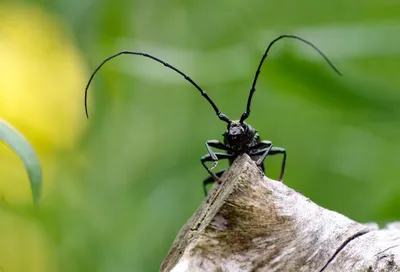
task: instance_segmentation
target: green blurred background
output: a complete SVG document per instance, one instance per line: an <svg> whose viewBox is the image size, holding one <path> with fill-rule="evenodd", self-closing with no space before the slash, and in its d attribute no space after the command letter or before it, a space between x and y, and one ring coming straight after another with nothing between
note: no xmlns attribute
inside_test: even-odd
<svg viewBox="0 0 400 272"><path fill-rule="evenodd" d="M75 1L53 0L19 2L15 9L35 9L51 18L48 24L60 27L60 38L69 41L81 69L75 77L81 77L78 85L60 90L70 80L60 81L49 92L74 99L60 101L60 107L67 107L62 116L75 116L70 123L60 121L58 107L45 112L51 119L48 126L54 130L81 131L77 136L67 136L68 146L58 145L49 157L55 172L47 178L54 186L46 191L40 210L31 210L30 203L15 204L19 208L1 211L19 219L38 230L41 248L34 247L35 255L43 255L42 271L157 271L178 231L203 200L202 181L207 175L200 163L200 157L206 153L204 142L209 139L221 139L226 125L218 119L210 106L197 90L176 73L151 60L135 56L124 56L109 63L98 73L90 89L89 120L85 119L83 100L85 84L92 70L106 57L124 49L150 53L183 70L202 87L231 119L238 119L245 108L248 94L258 63L268 43L279 34L296 34L312 42L323 51L345 76L337 76L314 50L298 41L284 40L275 45L263 67L252 105L252 113L247 122L257 129L262 137L287 150L288 158L284 182L318 204L361 222L373 221L383 224L400 218L400 168L400 79L399 74L400 52L400 3L392 0L374 1L357 0L317 1L223 1L85 0ZM275 179L279 176L280 157L267 158L267 175ZM49 99L43 89L30 85L29 94L44 100ZM61 136L56 135L35 145L39 153ZM20 255L34 254L25 248L24 240L16 234L13 246L21 240ZM43 74L43 81L67 72L54 68L54 74ZM3 256L0 262L5 272L10 272L4 262L13 268L13 262ZM60 56L43 54L41 61L45 63ZM36 17L22 16L33 29ZM21 114L20 118L31 122L31 116ZM51 52L55 47L49 46L43 52ZM226 167L226 163L220 163L219 168Z"/></svg>

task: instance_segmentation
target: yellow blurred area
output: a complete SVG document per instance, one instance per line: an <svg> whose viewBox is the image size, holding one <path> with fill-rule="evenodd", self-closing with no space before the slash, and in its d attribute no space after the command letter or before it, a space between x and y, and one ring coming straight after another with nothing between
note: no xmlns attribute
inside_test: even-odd
<svg viewBox="0 0 400 272"><path fill-rule="evenodd" d="M2 3L0 7L0 118L4 119L21 132L28 140L36 151L41 162L44 176L43 184L44 194L48 193L52 178L57 162L57 151L68 149L73 147L82 131L84 114L83 105L83 92L87 77L82 58L68 32L56 18L37 7L32 5L12 4ZM0 197L10 203L31 201L31 194L27 175L21 161L10 148L0 142Z"/></svg>
<svg viewBox="0 0 400 272"><path fill-rule="evenodd" d="M0 250L0 272L6 272L10 271L17 272L24 272L28 271L33 272L54 271L54 264L49 245L45 238L45 235L42 229L29 220L23 219L7 213L0 211L1 224L0 225L0 239L1 243Z"/></svg>

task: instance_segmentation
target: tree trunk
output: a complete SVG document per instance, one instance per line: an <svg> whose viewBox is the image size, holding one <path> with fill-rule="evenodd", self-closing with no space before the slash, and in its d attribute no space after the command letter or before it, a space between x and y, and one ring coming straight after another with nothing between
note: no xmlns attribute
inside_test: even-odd
<svg viewBox="0 0 400 272"><path fill-rule="evenodd" d="M309 199L280 182L266 178L255 164L246 154L237 159L222 178L222 183L214 187L202 204L180 231L161 267L161 271L325 271L400 271L400 223L392 223L380 230L375 223L365 224L357 223L342 215L318 206Z"/></svg>

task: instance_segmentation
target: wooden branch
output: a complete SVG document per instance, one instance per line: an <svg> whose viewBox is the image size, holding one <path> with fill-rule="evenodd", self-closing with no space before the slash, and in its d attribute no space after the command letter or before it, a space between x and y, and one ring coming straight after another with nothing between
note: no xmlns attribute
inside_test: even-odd
<svg viewBox="0 0 400 272"><path fill-rule="evenodd" d="M202 204L180 231L161 267L161 271L322 271L326 272L331 271L400 271L400 223L393 223L380 230L376 224L361 224L335 212L320 207L299 193L289 188L283 183L266 178L246 154L237 159L222 178L222 183L214 188Z"/></svg>

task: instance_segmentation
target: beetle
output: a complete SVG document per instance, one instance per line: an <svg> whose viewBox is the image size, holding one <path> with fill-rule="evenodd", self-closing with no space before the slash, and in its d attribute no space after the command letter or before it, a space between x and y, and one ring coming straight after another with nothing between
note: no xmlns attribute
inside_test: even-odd
<svg viewBox="0 0 400 272"><path fill-rule="evenodd" d="M149 58L164 65L168 68L173 70L182 76L194 86L209 103L211 105L219 119L227 123L227 128L223 134L223 142L216 140L209 140L205 143L208 154L201 157L201 163L211 176L203 181L203 186L205 194L207 195L206 186L210 183L216 182L220 183L220 178L225 170L222 170L216 173L212 171L217 165L218 161L222 159L228 159L231 166L235 158L242 154L246 153L255 161L257 166L264 172L264 160L269 155L283 154L280 173L278 181L282 181L284 176L287 154L284 148L273 146L272 142L267 140L262 140L256 130L244 121L250 116L251 102L256 88L256 84L264 62L272 45L279 40L286 38L297 39L309 45L320 54L337 74L342 75L338 69L333 65L323 52L318 49L314 44L298 36L286 34L279 36L271 41L263 55L256 71L247 101L246 109L239 120L231 120L219 110L217 106L204 90L183 72L171 65L158 58L146 53L130 51L121 51L103 60L100 64L93 72L86 86L84 103L86 116L89 117L87 106L87 97L88 89L95 75L104 64L112 59L121 55L137 55ZM213 148L225 151L225 153L215 152L211 149ZM206 162L213 162L209 168Z"/></svg>

